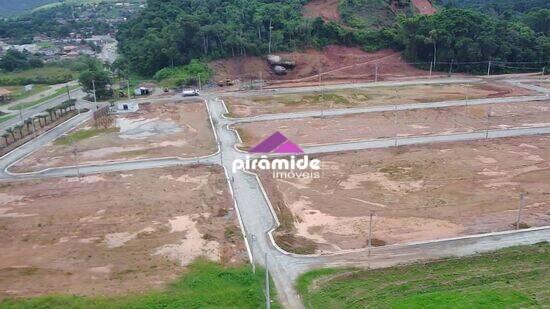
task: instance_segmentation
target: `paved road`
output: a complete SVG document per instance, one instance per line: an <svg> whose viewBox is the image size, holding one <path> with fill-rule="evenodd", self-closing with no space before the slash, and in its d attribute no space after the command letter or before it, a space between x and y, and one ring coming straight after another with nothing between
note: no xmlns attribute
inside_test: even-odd
<svg viewBox="0 0 550 309"><path fill-rule="evenodd" d="M330 266L374 266L378 267L394 265L400 263L445 256L469 254L481 251L498 249L505 245L511 245L533 243L543 240L550 240L550 228L536 233L525 232L519 236L515 233L475 238L467 240L460 239L415 245L393 246L372 250L372 261L367 250L362 250L329 256L300 256L286 253L276 247L269 233L278 226L278 221L264 192L260 180L254 175L240 171L236 173L231 172L233 159L243 158L244 154L236 150L234 146L238 141L238 137L234 131L227 129L231 121L222 117L227 111L222 101L209 97L208 104L220 140L223 165L230 174L230 181L234 198L239 211L247 240L251 249L254 262L264 266L266 255L269 262L269 268L278 291L280 300L285 307L292 308L302 308L302 302L294 287L295 280L301 273L314 268ZM405 144L476 139L486 137L486 131L471 134L438 136L438 137L415 137L399 139L399 144ZM305 148L306 152L337 151L369 146L369 142L361 142ZM489 132L489 139L516 134L537 134L543 132L550 133L550 127L521 130L494 130ZM395 147L395 140L383 141L378 147Z"/></svg>
<svg viewBox="0 0 550 309"><path fill-rule="evenodd" d="M310 111L288 113L272 114L267 114L249 117L239 118L228 118L229 124L245 123L265 121L296 119L312 117L338 116L355 114L379 112L398 111L417 109L425 109L464 106L469 106L491 104L516 103L521 103L537 101L546 101L550 102L550 98L546 96L519 96L515 97L481 99L463 100L455 100L427 103L410 103L391 105L374 106L350 108L333 109Z"/></svg>
<svg viewBox="0 0 550 309"><path fill-rule="evenodd" d="M0 179L9 180L25 178L41 178L76 175L77 173L88 174L184 164L222 164L227 172L229 181L243 227L246 240L252 254L253 262L264 265L267 257L269 269L277 288L279 297L283 305L289 308L303 308L301 300L294 288L295 279L302 273L312 268L330 266L358 266L381 267L390 266L399 263L455 255L463 255L496 249L506 246L535 243L543 240L550 241L550 228L536 229L510 233L501 233L472 237L387 247L375 248L371 250L359 250L324 256L302 256L289 254L279 249L272 240L270 232L278 226L278 221L265 195L261 184L255 175L240 171L232 174L231 167L234 159L243 158L244 154L233 147L239 141L236 133L227 127L233 121L222 117L227 111L223 102L213 97L207 97L207 102L221 150L220 154L200 159L186 159L168 158L81 166L78 170L74 167L55 168L35 173L13 175L4 170L18 160L37 150L73 128L90 117L91 113L82 114L75 117L6 155L0 159ZM398 138L398 145L418 143L439 142L485 138L487 131L462 134ZM311 153L367 148L374 145L378 147L395 147L395 139L388 140L368 141L311 147L305 150ZM489 138L535 134L550 133L550 126L540 128L525 128L514 130L492 130L487 133Z"/></svg>
<svg viewBox="0 0 550 309"><path fill-rule="evenodd" d="M395 87L419 85L442 84L454 84L479 82L483 79L480 78L437 78L427 79L429 78L415 80L401 81L392 81L346 84L332 84L328 85L320 84L322 85L294 88L282 88L258 90L251 90L244 92L242 91L221 93L220 96L227 95L237 97L244 97L259 96L281 94L303 93L352 89L380 87Z"/></svg>
<svg viewBox="0 0 550 309"><path fill-rule="evenodd" d="M463 141L477 140L509 137L544 134L550 134L550 125L545 127L500 129L479 131L475 132L449 134L441 135L411 136L413 137L384 138L344 143L321 145L306 147L303 149L306 154L313 154L360 150L364 149L381 148L409 145L415 145L433 143Z"/></svg>
<svg viewBox="0 0 550 309"><path fill-rule="evenodd" d="M16 113L16 116L10 119L0 123L0 132L4 131L8 128L18 124L22 122L21 119L26 119L35 115L43 112L48 109L58 105L67 100L67 95L63 94L47 101L43 103L21 111ZM79 88L71 91L71 98L78 98L77 107L88 106L82 99L85 95L83 91Z"/></svg>

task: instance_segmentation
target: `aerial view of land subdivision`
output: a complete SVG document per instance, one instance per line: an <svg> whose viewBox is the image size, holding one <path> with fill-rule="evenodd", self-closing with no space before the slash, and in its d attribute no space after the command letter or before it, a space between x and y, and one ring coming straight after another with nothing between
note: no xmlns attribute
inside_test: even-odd
<svg viewBox="0 0 550 309"><path fill-rule="evenodd" d="M550 3L538 0L279 0L167 0L42 0L0 1L0 247L0 308L544 308L550 306L550 65Z"/></svg>

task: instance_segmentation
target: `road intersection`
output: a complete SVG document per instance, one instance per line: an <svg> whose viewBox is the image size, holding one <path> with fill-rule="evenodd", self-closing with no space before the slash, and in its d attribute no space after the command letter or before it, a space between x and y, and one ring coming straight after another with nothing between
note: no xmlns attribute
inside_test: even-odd
<svg viewBox="0 0 550 309"><path fill-rule="evenodd" d="M13 173L9 171L10 166L75 128L91 117L91 112L80 114L7 154L0 159L0 180L7 181L26 179L84 175L109 172L182 165L206 164L223 166L232 193L251 261L260 265L267 264L278 291L279 298L284 306L291 308L304 307L294 287L295 279L304 272L318 267L337 266L385 267L406 262L450 256L460 256L514 245L527 244L550 240L550 227L534 228L526 230L479 235L418 243L387 246L368 249L354 250L327 255L298 255L286 252L275 243L271 232L280 224L258 177L250 172L239 171L234 174L231 169L234 160L243 158L246 154L236 148L241 139L231 125L242 122L303 118L323 115L328 117L349 114L374 112L386 109L393 110L398 106L387 106L265 115L241 119L227 118L228 109L218 95L211 93L204 97L219 149L216 153L204 157L190 158L162 158L61 167L28 173ZM397 139L397 145L408 145L441 142L474 140L538 134L550 134L550 127L541 127L494 130L455 134L402 137ZM532 89L543 94L530 96L409 104L399 105L397 110L485 104L516 103L531 101L548 101L547 92L542 93L541 89ZM395 147L396 138L389 138L355 142L313 146L305 149L306 153L311 154L376 148ZM401 82L385 82L390 86L412 85L413 81ZM349 89L350 85L330 85L322 89ZM276 93L300 91L307 89L282 89ZM439 80L419 80L416 84L435 83ZM311 91L319 91L319 87L306 87ZM514 85L522 86L522 82L513 80ZM452 80L460 82L479 78Z"/></svg>

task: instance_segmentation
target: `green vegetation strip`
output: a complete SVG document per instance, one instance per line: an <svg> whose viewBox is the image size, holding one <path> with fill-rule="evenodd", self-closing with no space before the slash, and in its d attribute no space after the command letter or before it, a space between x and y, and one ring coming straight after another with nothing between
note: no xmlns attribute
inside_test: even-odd
<svg viewBox="0 0 550 309"><path fill-rule="evenodd" d="M118 132L120 128L93 128L91 129L83 130L79 130L66 135L56 140L54 144L61 145L69 145L75 142L81 141L101 134Z"/></svg>
<svg viewBox="0 0 550 309"><path fill-rule="evenodd" d="M188 266L189 270L184 276L172 284L163 291L154 291L140 294L112 297L49 296L25 299L10 299L0 302L0 308L110 308L264 308L263 282L264 272L258 268L255 275L249 266L244 266L232 268L226 268L214 263L199 260ZM271 308L280 308L275 302Z"/></svg>
<svg viewBox="0 0 550 309"><path fill-rule="evenodd" d="M46 96L34 101L23 103L10 107L9 106L9 110L19 110L29 108L40 104L57 97L65 93L66 93L67 89L64 87L59 89L58 89L53 93L47 96ZM74 86L69 87L69 92L80 87L76 85Z"/></svg>
<svg viewBox="0 0 550 309"><path fill-rule="evenodd" d="M4 122L16 116L12 114L11 115L9 114L7 115L0 116L0 123Z"/></svg>
<svg viewBox="0 0 550 309"><path fill-rule="evenodd" d="M307 308L487 308L511 308L542 307L550 303L550 246L548 242L535 245L515 247L465 258L449 259L434 262L374 270L340 269L323 269L310 272L299 278L297 286Z"/></svg>

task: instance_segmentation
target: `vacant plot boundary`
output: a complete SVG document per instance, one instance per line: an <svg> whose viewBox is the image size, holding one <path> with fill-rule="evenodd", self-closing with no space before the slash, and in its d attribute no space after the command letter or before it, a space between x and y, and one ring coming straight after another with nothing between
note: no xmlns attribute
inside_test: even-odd
<svg viewBox="0 0 550 309"><path fill-rule="evenodd" d="M369 224L369 214L374 212L373 245L379 245L414 242L513 229L517 214L519 192L527 192L520 227L549 225L550 219L547 214L550 204L545 192L549 192L550 160L545 150L548 146L548 136L534 136L526 138L510 138L489 141L458 142L333 154L319 156L323 164L321 179L274 179L271 174L261 174L260 177L281 225L275 233L276 242L285 250L296 253L327 253L366 247Z"/></svg>

